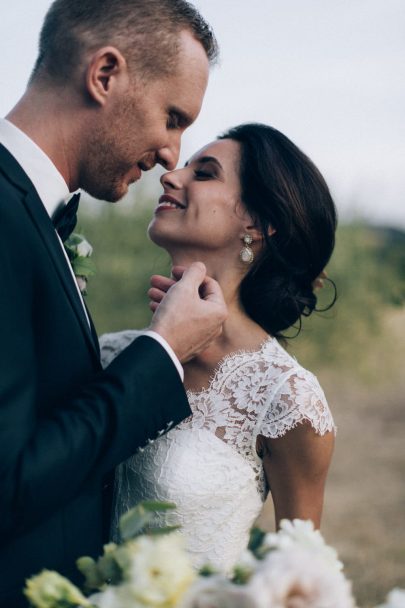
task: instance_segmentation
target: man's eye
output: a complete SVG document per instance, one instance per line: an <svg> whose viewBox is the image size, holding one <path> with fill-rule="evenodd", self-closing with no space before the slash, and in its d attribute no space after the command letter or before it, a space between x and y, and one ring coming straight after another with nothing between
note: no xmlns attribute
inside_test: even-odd
<svg viewBox="0 0 405 608"><path fill-rule="evenodd" d="M196 170L195 169L194 174L197 179L209 179L213 177L212 173L207 172L207 171L200 170Z"/></svg>
<svg viewBox="0 0 405 608"><path fill-rule="evenodd" d="M180 125L179 124L179 118L177 115L173 114L170 114L167 121L167 128L170 129L178 129Z"/></svg>

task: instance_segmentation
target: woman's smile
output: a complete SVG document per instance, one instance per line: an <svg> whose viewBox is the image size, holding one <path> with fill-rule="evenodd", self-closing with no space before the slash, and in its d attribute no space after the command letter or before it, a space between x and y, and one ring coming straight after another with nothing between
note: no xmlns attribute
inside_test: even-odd
<svg viewBox="0 0 405 608"><path fill-rule="evenodd" d="M167 194L163 194L160 198L157 206L154 213L157 213L166 210L176 210L180 209L182 210L186 209L186 205L175 198Z"/></svg>

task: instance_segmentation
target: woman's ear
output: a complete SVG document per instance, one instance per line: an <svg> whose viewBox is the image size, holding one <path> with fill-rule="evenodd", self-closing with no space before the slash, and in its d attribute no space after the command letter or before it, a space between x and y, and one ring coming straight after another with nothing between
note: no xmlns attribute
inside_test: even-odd
<svg viewBox="0 0 405 608"><path fill-rule="evenodd" d="M117 89L122 91L128 87L129 82L129 78L126 60L118 49L111 46L98 49L91 58L86 71L86 84L87 92L94 101L100 105L105 105L110 97L112 97Z"/></svg>
<svg viewBox="0 0 405 608"><path fill-rule="evenodd" d="M264 237L262 229L258 222L256 222L251 218L248 219L250 220L246 222L245 229L245 234L249 234L252 238L253 242L262 241ZM277 231L271 226L269 226L268 231L268 235L271 236Z"/></svg>
<svg viewBox="0 0 405 608"><path fill-rule="evenodd" d="M257 242L262 241L264 237L261 229L251 224L251 225L247 226L245 232L245 234L249 234L252 238L252 242Z"/></svg>

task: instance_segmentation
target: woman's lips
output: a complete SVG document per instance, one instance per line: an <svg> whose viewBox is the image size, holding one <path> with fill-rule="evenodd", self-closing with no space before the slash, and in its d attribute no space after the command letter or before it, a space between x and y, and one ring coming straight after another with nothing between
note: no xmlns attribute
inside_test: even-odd
<svg viewBox="0 0 405 608"><path fill-rule="evenodd" d="M172 210L185 209L186 207L185 205L170 195L165 194L160 197L158 205L155 210L155 213L165 210Z"/></svg>

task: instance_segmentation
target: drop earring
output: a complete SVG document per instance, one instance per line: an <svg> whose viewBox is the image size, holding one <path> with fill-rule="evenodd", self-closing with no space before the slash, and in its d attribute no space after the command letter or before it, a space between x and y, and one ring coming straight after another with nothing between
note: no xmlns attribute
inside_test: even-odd
<svg viewBox="0 0 405 608"><path fill-rule="evenodd" d="M252 236L248 234L246 234L243 238L244 245L240 252L240 259L243 263L247 264L251 264L253 262L254 258L254 254L252 248L249 246L252 244L253 240Z"/></svg>

